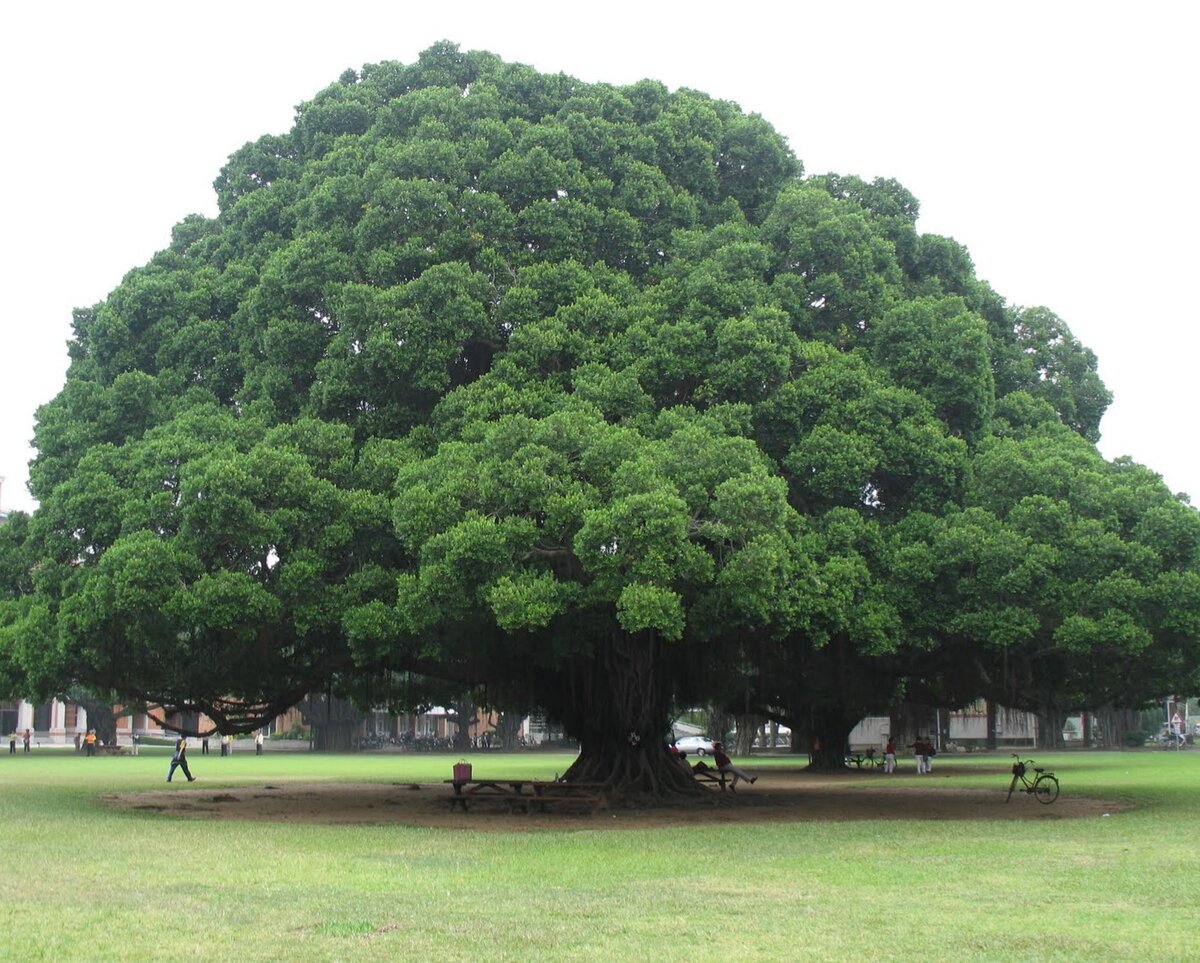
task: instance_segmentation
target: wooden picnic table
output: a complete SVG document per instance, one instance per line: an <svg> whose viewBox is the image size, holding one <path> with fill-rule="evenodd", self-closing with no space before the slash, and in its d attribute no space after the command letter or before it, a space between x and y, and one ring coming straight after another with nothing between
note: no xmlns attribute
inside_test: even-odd
<svg viewBox="0 0 1200 963"><path fill-rule="evenodd" d="M700 770L692 769L692 774L695 779L701 782L718 783L721 791L725 791L727 786L727 778L731 778L731 775L711 767Z"/></svg>
<svg viewBox="0 0 1200 963"><path fill-rule="evenodd" d="M512 811L518 809L525 812L531 811L531 807L543 812L560 803L596 810L606 803L602 784L520 779L495 779L474 778L467 780L443 780L453 787L453 794L449 797L450 809L460 808L466 813L471 802L500 801Z"/></svg>
<svg viewBox="0 0 1200 963"><path fill-rule="evenodd" d="M572 808L584 808L592 812L607 805L607 798L604 792L604 784L560 781L531 781L530 785L535 799L535 805L538 810L544 812L553 804L560 803Z"/></svg>
<svg viewBox="0 0 1200 963"><path fill-rule="evenodd" d="M489 799L499 799L509 801L525 795L524 789L530 784L531 780L477 779L473 778L468 780L445 780L445 783L453 786L454 793L450 798L450 808L460 807L463 811L467 811L469 801Z"/></svg>

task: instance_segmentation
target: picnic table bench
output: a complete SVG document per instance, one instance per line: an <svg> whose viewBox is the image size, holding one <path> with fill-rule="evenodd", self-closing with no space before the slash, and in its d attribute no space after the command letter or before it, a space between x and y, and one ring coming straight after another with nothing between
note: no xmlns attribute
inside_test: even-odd
<svg viewBox="0 0 1200 963"><path fill-rule="evenodd" d="M548 811L552 808L577 808L592 812L607 805L603 784L515 779L493 779L474 778L467 780L448 779L443 782L453 787L453 793L448 798L451 811L458 807L467 812L471 803L499 801L512 812Z"/></svg>
<svg viewBox="0 0 1200 963"><path fill-rule="evenodd" d="M583 809L591 813L607 806L607 798L604 792L604 784L554 781L531 781L530 785L534 796L533 805L539 811L545 812L550 808L560 808Z"/></svg>
<svg viewBox="0 0 1200 963"><path fill-rule="evenodd" d="M727 779L731 779L731 774L723 772L714 768L707 768L700 770L692 770L693 777L698 781L705 783L714 783L720 785L720 791L725 791L727 787Z"/></svg>

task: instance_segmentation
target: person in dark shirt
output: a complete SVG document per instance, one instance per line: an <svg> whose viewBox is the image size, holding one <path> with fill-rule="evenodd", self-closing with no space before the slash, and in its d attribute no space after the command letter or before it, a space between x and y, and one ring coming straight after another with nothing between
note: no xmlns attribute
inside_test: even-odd
<svg viewBox="0 0 1200 963"><path fill-rule="evenodd" d="M931 772L931 759L932 743L924 736L919 736L911 746L914 750L916 760L917 774L925 774Z"/></svg>
<svg viewBox="0 0 1200 963"><path fill-rule="evenodd" d="M189 782L196 780L190 772L186 758L187 742L186 737L181 736L177 741L174 754L171 761L166 781L171 783L174 772L177 767L182 769Z"/></svg>

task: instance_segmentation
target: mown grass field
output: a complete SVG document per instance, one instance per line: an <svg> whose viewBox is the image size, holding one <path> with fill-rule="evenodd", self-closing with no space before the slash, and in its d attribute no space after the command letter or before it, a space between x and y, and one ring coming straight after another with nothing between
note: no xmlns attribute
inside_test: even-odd
<svg viewBox="0 0 1200 963"><path fill-rule="evenodd" d="M640 960L1150 960L1195 958L1200 932L1200 752L1065 753L1036 759L1055 768L1067 793L1131 802L1132 810L1082 821L1047 816L1033 821L869 821L690 827L672 831L579 829L566 820L561 831L499 833L397 826L333 826L194 819L109 809L97 799L102 793L167 787L165 751L91 759L47 750L0 756L0 960L313 960ZM193 768L205 789L289 780L439 782L455 760L447 755L336 756L240 752L229 759L195 754ZM951 786L1007 787L1006 755L934 760ZM489 756L491 772L510 765L513 776L550 776L570 764L567 755ZM754 761L756 772L797 763L780 758Z"/></svg>

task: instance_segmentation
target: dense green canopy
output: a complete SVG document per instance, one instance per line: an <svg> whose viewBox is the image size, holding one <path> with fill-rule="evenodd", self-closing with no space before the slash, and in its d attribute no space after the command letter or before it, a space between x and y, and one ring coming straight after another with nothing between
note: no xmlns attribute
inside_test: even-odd
<svg viewBox="0 0 1200 963"><path fill-rule="evenodd" d="M10 687L47 692L81 683L168 708L203 710L233 730L333 685L366 701L388 700L398 672L485 686L495 701L547 709L584 743L579 772L643 790L680 788L655 750L680 699L732 700L839 740L856 717L911 693L950 701L990 695L1039 708L1138 701L1196 675L1200 522L1144 468L1102 460L1093 447L1108 399L1091 354L1049 310L1011 308L980 279L957 242L916 231L918 201L894 181L804 175L786 142L761 118L692 90L587 84L441 43L410 65L384 63L349 72L298 109L294 128L235 151L215 183L221 213L180 222L168 249L128 275L103 303L76 312L67 384L39 413L31 486L42 507L4 532L0 555L0 671Z"/></svg>

